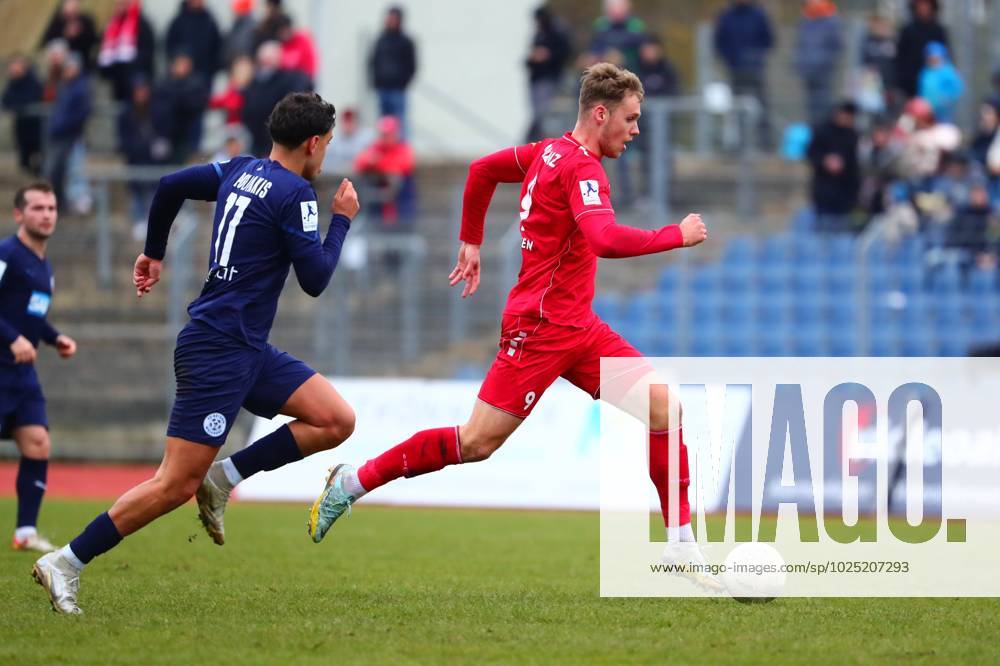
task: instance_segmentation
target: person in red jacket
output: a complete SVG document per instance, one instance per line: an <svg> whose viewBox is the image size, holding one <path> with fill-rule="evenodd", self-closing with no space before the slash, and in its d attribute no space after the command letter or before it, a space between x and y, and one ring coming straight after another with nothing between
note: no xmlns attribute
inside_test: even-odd
<svg viewBox="0 0 1000 666"><path fill-rule="evenodd" d="M458 260L449 277L453 286L464 281L463 298L475 294L480 282L480 252L487 210L498 183L521 183L520 221L522 266L503 313L498 354L481 388L470 419L463 425L422 431L361 466L339 465L332 470L325 489L313 507L308 528L314 541L320 541L335 521L361 496L396 479L434 472L447 466L484 460L497 450L528 417L550 385L561 376L596 399L602 396L633 397L628 403L648 405L645 415L637 405L632 413L649 424L649 474L659 496L669 544L664 560L704 564L692 532L688 496L689 470L679 422L670 422L677 405L662 381L649 386L648 404L641 396L650 367L623 375L608 385L601 385L601 357L641 357L640 352L596 315L592 309L598 258L627 258L702 244L708 233L698 213L689 215L679 224L646 231L617 224L602 159L618 159L637 134L644 89L637 75L610 63L599 63L585 70L582 80L576 129L560 137L504 150L472 162L465 188ZM704 587L720 592L721 584L689 567L685 574ZM675 454L678 466L670 470L667 463ZM673 491L679 502L670 506Z"/></svg>
<svg viewBox="0 0 1000 666"><path fill-rule="evenodd" d="M412 175L415 161L411 146L401 138L401 126L399 120L392 116L386 116L377 121L377 139L358 155L355 161L355 170L364 177L365 184L374 190L375 194L373 200L379 208L379 216L382 228L389 228L397 225L400 220L400 199L404 193L405 185Z"/></svg>
<svg viewBox="0 0 1000 666"><path fill-rule="evenodd" d="M209 99L209 108L215 110L221 110L225 112L225 125L242 125L241 117L245 99L245 90L252 80L254 73L253 59L242 55L234 60L230 69L230 76L225 89L221 92L214 95Z"/></svg>
<svg viewBox="0 0 1000 666"><path fill-rule="evenodd" d="M285 16L278 22L278 39L282 46L282 56L281 65L283 69L295 70L305 74L314 84L316 79L318 59L314 42L312 37L306 29L296 30L289 16Z"/></svg>

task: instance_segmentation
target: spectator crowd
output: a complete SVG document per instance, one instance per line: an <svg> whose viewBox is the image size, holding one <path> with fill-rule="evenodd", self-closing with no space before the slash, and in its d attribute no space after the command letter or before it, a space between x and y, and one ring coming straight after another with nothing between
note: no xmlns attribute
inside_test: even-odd
<svg viewBox="0 0 1000 666"><path fill-rule="evenodd" d="M289 92L313 90L319 66L318 54L309 31L296 26L280 0L232 0L233 24L225 33L203 0L177 0L177 11L163 34L157 34L144 13L142 0L116 0L106 24L100 27L78 0L62 0L44 31L37 53L15 55L8 64L2 106L13 115L13 132L20 168L51 179L56 189L60 204L83 214L92 206L84 175L86 159L85 131L100 100L109 99L114 113L118 151L127 165L138 167L183 164L202 154L205 114L218 111L225 125L221 154L268 154L270 143L265 123L275 103ZM130 184L133 220L144 221L151 193L149 183L138 180ZM406 79L389 82L397 95L413 75L416 60L412 56Z"/></svg>

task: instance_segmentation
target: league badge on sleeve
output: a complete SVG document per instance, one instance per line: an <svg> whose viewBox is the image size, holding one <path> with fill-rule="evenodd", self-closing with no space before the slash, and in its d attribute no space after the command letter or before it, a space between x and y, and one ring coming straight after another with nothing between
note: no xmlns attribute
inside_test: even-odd
<svg viewBox="0 0 1000 666"><path fill-rule="evenodd" d="M315 232L318 228L318 207L316 201L309 201L305 202L300 202L303 232Z"/></svg>
<svg viewBox="0 0 1000 666"><path fill-rule="evenodd" d="M45 317L49 309L51 297L44 292L34 291L30 297L27 310L28 314L38 317Z"/></svg>
<svg viewBox="0 0 1000 666"><path fill-rule="evenodd" d="M597 180L583 180L579 182L580 188L584 205L600 205L601 203L599 192L599 185Z"/></svg>

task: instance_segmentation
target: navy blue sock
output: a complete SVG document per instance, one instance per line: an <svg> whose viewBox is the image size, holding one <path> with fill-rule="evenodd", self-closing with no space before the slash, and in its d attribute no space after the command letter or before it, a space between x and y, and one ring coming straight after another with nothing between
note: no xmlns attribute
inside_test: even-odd
<svg viewBox="0 0 1000 666"><path fill-rule="evenodd" d="M285 465L302 459L303 457L287 423L278 429L231 456L231 461L244 480L257 472L273 470Z"/></svg>
<svg viewBox="0 0 1000 666"><path fill-rule="evenodd" d="M93 558L110 550L116 546L122 541L122 537L106 511L96 517L70 544L70 548L79 560L85 564L89 563Z"/></svg>
<svg viewBox="0 0 1000 666"><path fill-rule="evenodd" d="M16 480L16 489L18 501L16 527L36 527L41 504L46 487L48 461L21 457Z"/></svg>

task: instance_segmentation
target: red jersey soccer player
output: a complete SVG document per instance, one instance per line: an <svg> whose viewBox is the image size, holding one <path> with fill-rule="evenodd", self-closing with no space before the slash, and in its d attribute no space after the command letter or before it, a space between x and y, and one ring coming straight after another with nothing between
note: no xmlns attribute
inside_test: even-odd
<svg viewBox="0 0 1000 666"><path fill-rule="evenodd" d="M343 464L333 469L324 492L313 506L308 531L318 543L335 520L359 497L395 479L429 473L449 465L484 460L497 450L528 416L547 388L561 376L596 398L600 397L600 357L640 357L639 352L592 312L597 257L624 258L697 245L708 237L699 215L689 215L681 223L650 231L617 225L601 158L618 158L637 134L643 88L635 74L605 62L591 67L583 74L578 121L575 130L561 137L498 152L472 163L465 191L458 262L450 277L452 286L464 281L463 298L474 294L480 281L480 250L486 212L498 182L521 182L522 269L502 315L500 350L484 382L470 420L463 426L423 431L358 468ZM668 433L681 425L669 423L667 386L655 385L650 396L650 475L659 495L670 542L693 542L687 493L688 472L686 448L680 442L679 475L668 475ZM679 506L668 512L669 478L679 478ZM714 588L712 580L696 579Z"/></svg>

